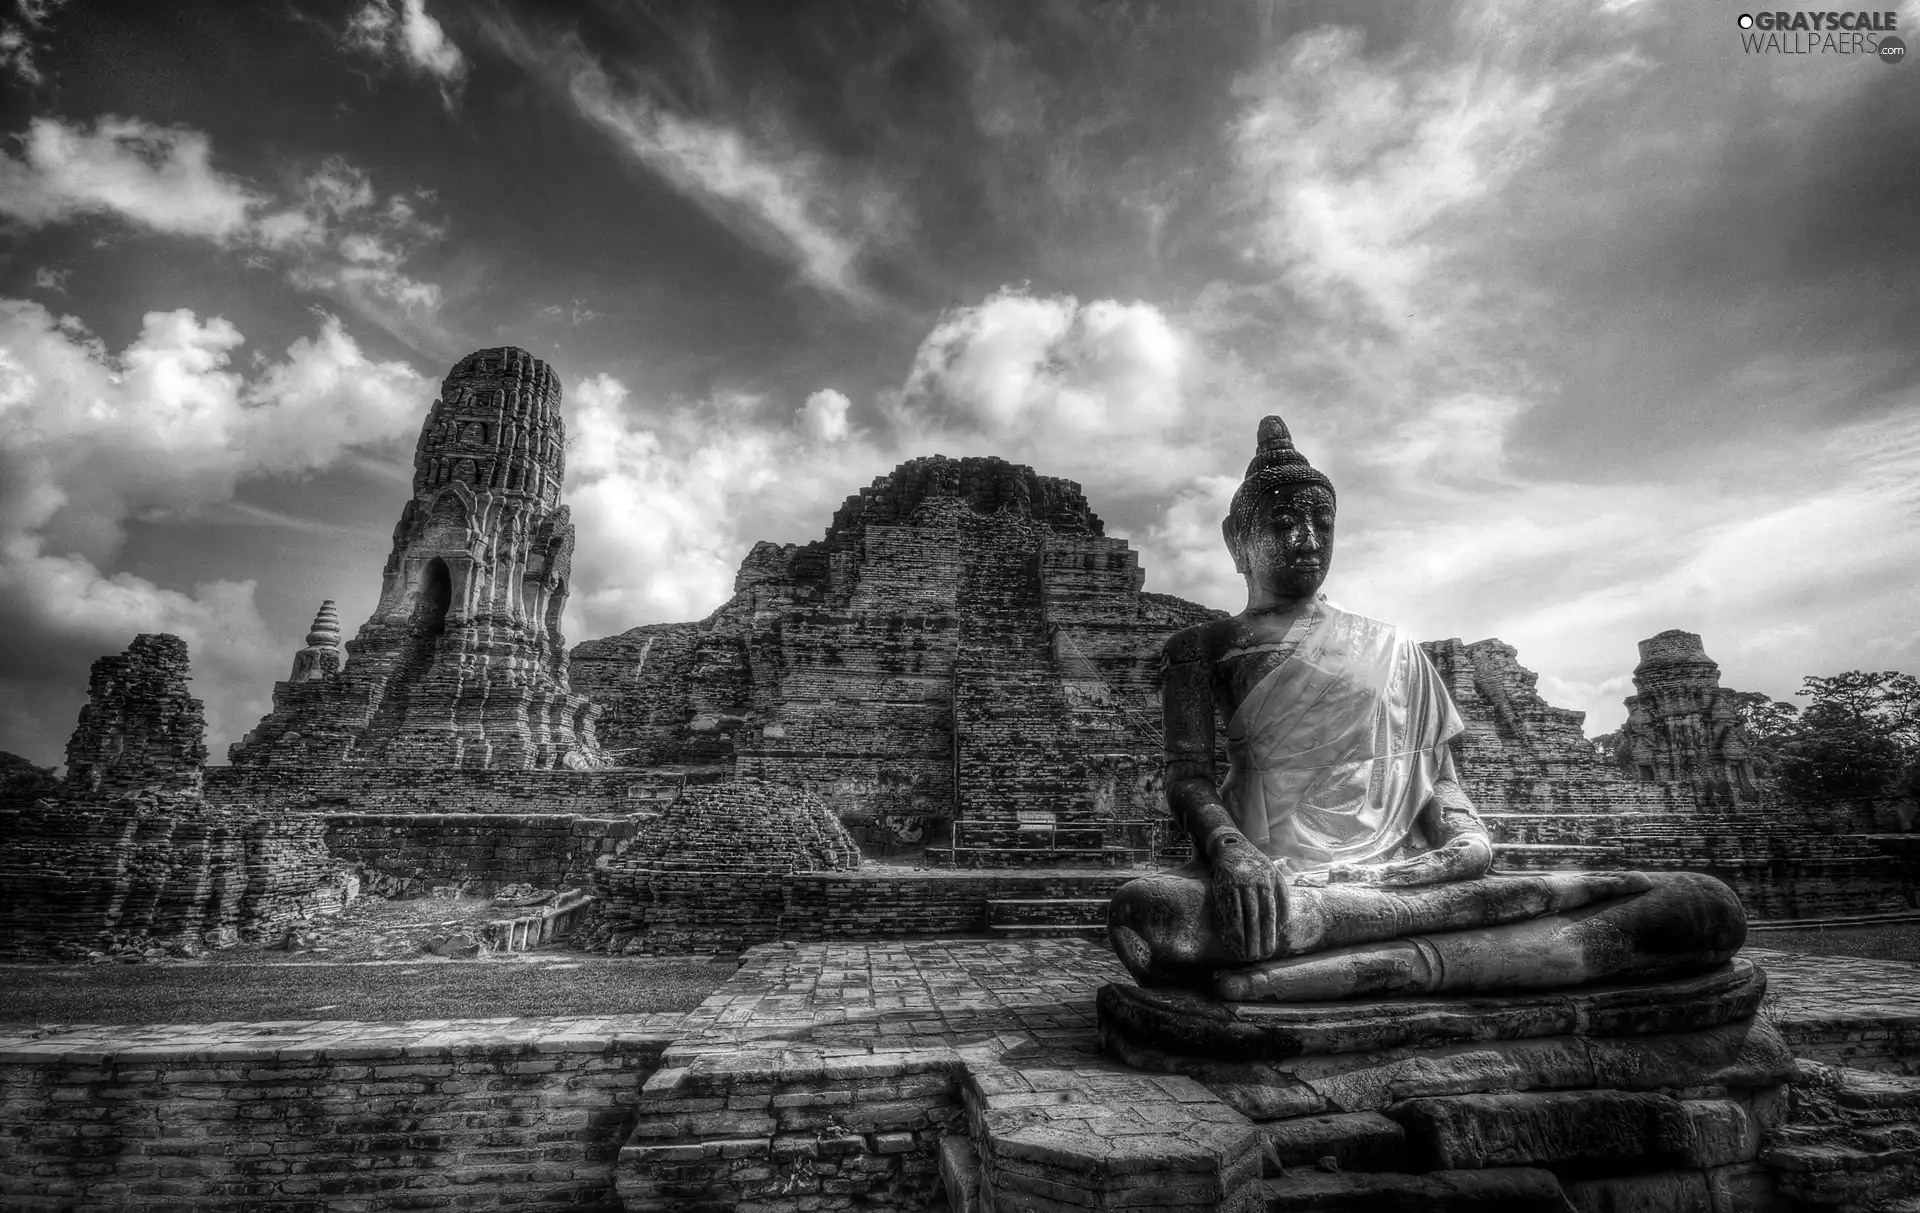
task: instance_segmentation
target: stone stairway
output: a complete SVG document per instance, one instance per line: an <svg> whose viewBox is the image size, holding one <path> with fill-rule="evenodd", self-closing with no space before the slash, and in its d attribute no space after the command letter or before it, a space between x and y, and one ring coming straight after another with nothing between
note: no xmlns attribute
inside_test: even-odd
<svg viewBox="0 0 1920 1213"><path fill-rule="evenodd" d="M1498 871L1615 870L1628 866L1623 860L1621 847L1598 845L1495 843L1494 848L1494 869Z"/></svg>
<svg viewBox="0 0 1920 1213"><path fill-rule="evenodd" d="M1823 825L1777 807L1768 812L1643 812L1595 813L1492 812L1481 814L1494 842L1496 871L1595 869L1689 870L1710 873L1734 887L1753 919L1808 918L1876 912L1892 902L1913 901L1912 862L1875 836L1831 833Z"/></svg>
<svg viewBox="0 0 1920 1213"><path fill-rule="evenodd" d="M986 902L988 934L1002 938L1069 937L1105 941L1108 898L1102 898L993 899Z"/></svg>
<svg viewBox="0 0 1920 1213"><path fill-rule="evenodd" d="M937 866L976 869L1015 868L1118 868L1146 862L1147 853L1141 849L1109 845L1105 831L1098 827L1072 827L1031 829L989 824L960 823L955 843L927 848L927 861Z"/></svg>
<svg viewBox="0 0 1920 1213"><path fill-rule="evenodd" d="M1481 818L1495 844L1559 844L1583 846L1608 845L1619 835L1633 830L1642 822L1650 819L1650 815L1627 812L1623 813L1522 812L1498 811L1480 813Z"/></svg>

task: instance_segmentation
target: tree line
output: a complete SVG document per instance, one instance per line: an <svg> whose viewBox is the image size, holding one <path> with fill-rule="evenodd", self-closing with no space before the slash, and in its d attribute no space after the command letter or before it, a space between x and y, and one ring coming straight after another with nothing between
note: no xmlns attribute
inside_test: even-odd
<svg viewBox="0 0 1920 1213"><path fill-rule="evenodd" d="M1865 799L1903 795L1920 797L1920 678L1895 671L1849 671L1829 677L1806 676L1800 694L1810 701L1804 709L1758 692L1742 693L1741 717L1762 770L1775 778L1786 792L1806 800Z"/></svg>

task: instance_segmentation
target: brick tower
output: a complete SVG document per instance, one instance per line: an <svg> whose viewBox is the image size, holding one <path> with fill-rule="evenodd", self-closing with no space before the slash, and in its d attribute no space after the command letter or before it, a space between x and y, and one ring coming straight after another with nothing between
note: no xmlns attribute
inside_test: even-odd
<svg viewBox="0 0 1920 1213"><path fill-rule="evenodd" d="M574 533L560 494L565 467L559 379L545 363L511 347L476 351L453 367L428 415L416 448L413 492L396 527L378 604L346 649L345 663L332 672L320 661L296 661L297 678L276 685L274 712L229 753L234 765L365 764L533 769L598 765L591 706L571 690L560 621L567 598Z"/></svg>
<svg viewBox="0 0 1920 1213"><path fill-rule="evenodd" d="M1625 699L1628 716L1617 751L1622 768L1644 780L1667 780L1692 783L1703 805L1730 807L1758 798L1753 758L1740 717L1741 695L1720 685L1718 665L1705 653L1700 635L1676 629L1639 641L1640 661L1632 673L1636 694Z"/></svg>

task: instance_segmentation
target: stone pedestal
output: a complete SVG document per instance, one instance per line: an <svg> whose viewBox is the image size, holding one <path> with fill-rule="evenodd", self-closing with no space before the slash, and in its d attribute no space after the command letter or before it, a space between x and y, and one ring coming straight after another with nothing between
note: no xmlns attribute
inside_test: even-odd
<svg viewBox="0 0 1920 1213"><path fill-rule="evenodd" d="M1576 989L1549 995L1410 998L1319 1004L1234 1004L1185 992L1109 984L1098 993L1101 1049L1136 1070L1188 1076L1257 1125L1266 1145L1266 1191L1271 1207L1326 1209L1732 1210L1769 1208L1782 1201L1758 1159L1763 1134L1782 1119L1795 1063L1776 1031L1754 1017L1766 986L1762 970L1738 960L1703 975L1679 981Z"/></svg>

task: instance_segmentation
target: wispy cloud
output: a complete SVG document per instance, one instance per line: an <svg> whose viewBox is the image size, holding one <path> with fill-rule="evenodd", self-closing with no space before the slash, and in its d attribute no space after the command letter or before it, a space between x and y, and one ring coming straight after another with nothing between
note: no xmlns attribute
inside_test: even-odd
<svg viewBox="0 0 1920 1213"><path fill-rule="evenodd" d="M607 132L626 153L677 188L725 226L763 250L795 265L809 283L852 304L871 305L875 298L860 278L858 264L864 242L861 228L888 204L880 196L848 196L826 185L820 161L799 149L760 144L737 126L677 113L638 92L618 90L603 70L577 57L569 67L568 93L581 114Z"/></svg>
<svg viewBox="0 0 1920 1213"><path fill-rule="evenodd" d="M366 173L340 157L330 157L302 180L298 197L288 204L213 166L210 137L195 130L109 116L88 127L40 117L30 124L19 156L0 156L0 214L26 227L38 227L103 215L159 234L204 240L218 247L243 251L262 266L282 266L297 287L334 296L409 344L447 345L434 319L443 301L442 287L409 273L407 262L417 250L439 238L442 229L420 218L417 195L398 193L380 198Z"/></svg>
<svg viewBox="0 0 1920 1213"><path fill-rule="evenodd" d="M28 85L38 85L45 79L35 57L43 48L52 15L68 0L16 0L13 17L0 21L0 71L11 72Z"/></svg>
<svg viewBox="0 0 1920 1213"><path fill-rule="evenodd" d="M541 316L553 321L563 321L571 327L578 327L601 317L603 313L587 306L583 300L576 298L565 305L553 304L544 305L538 310Z"/></svg>
<svg viewBox="0 0 1920 1213"><path fill-rule="evenodd" d="M471 64L435 18L426 12L424 0L401 0L397 10L391 0L371 0L352 15L341 39L349 49L404 66L409 70L435 79L441 86L443 99L452 107L469 72Z"/></svg>

